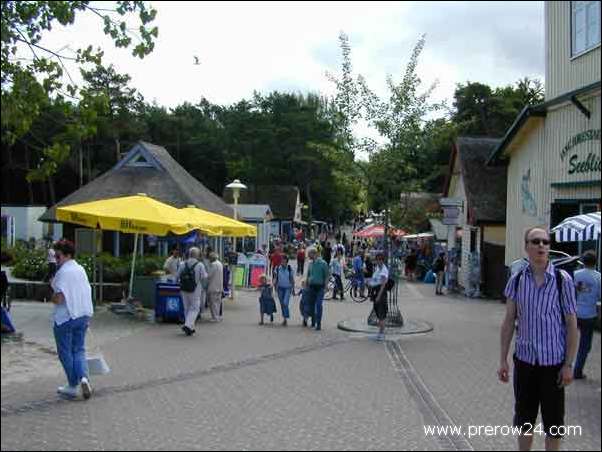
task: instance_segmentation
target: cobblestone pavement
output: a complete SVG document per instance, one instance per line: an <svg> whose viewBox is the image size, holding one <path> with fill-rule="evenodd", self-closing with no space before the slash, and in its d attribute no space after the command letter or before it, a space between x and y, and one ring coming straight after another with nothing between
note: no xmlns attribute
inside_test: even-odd
<svg viewBox="0 0 602 452"><path fill-rule="evenodd" d="M359 334L344 333L335 328L339 320L368 315L369 304L326 302L324 329L321 333L301 328L296 298L290 327L277 325L258 326L256 292L238 291L239 300L226 303L224 323L201 322L194 337L184 337L177 325L129 324L118 326L119 322L104 324L101 316L92 327L98 337L95 347L101 350L112 369L112 374L94 379L95 393L91 402L58 400L53 391L65 379L60 372L35 372L24 380L4 378L11 371L2 365L1 450L130 449L246 449L428 450L471 449L502 450L515 448L513 437L427 437L422 426L435 424L476 425L506 425L512 417L512 387L497 383L498 337L504 306L496 302L432 296L432 286L402 285L403 315L433 322L435 331L426 335L390 337L386 344L376 343ZM565 448L583 450L600 450L600 339L597 333L588 374L594 378L574 384L568 392L567 423L583 425L583 436L568 438ZM2 359L16 347L27 349L27 345L2 344ZM43 331L29 342L45 344Z"/></svg>

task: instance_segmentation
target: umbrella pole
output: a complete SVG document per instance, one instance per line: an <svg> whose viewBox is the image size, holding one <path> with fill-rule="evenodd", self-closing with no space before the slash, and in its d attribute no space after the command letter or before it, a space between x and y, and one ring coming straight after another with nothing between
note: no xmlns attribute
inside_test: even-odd
<svg viewBox="0 0 602 452"><path fill-rule="evenodd" d="M129 296L130 300L132 298L133 284L136 257L137 251L138 237L138 233L135 234L135 239L132 263L130 280L129 289Z"/></svg>

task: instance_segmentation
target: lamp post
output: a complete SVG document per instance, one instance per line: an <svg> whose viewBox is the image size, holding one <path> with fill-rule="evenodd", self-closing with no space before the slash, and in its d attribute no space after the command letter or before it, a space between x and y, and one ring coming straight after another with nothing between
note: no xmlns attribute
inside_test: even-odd
<svg viewBox="0 0 602 452"><path fill-rule="evenodd" d="M237 179L225 187L233 191L234 208L235 220L238 220L238 211L237 213L238 202L240 194L240 190L247 189L247 186L241 183L239 179ZM231 272L232 278L231 299L234 299L235 293L235 275L236 265L235 263ZM237 255L236 247L237 243L236 237L233 237L233 244L234 252Z"/></svg>

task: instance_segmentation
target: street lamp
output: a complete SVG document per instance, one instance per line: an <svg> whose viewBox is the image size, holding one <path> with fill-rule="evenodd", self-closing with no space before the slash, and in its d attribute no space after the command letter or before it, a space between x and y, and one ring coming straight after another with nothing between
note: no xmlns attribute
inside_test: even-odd
<svg viewBox="0 0 602 452"><path fill-rule="evenodd" d="M227 189L231 189L233 191L234 207L234 219L238 221L238 214L237 210L238 202L240 194L240 190L244 190L247 189L247 186L241 183L238 178L231 183L226 186ZM235 277L236 263L231 271L232 277L231 299L234 299L235 287ZM236 237L233 237L234 253L237 255L236 247L237 243Z"/></svg>

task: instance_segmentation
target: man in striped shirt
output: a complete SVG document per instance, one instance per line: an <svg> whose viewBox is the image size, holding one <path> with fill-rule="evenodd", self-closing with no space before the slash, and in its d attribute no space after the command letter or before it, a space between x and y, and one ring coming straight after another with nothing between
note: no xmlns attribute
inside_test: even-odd
<svg viewBox="0 0 602 452"><path fill-rule="evenodd" d="M509 381L508 353L516 325L517 335L514 357L514 373L513 377L515 400L514 425L524 427L518 439L519 450L531 450L533 434L540 404L546 439L546 450L559 450L561 436L558 431L564 424L564 388L573 381L573 366L577 345L577 327L575 289L571 278L565 271L556 271L549 259L550 238L546 229L532 228L525 233L525 248L529 261L529 266L511 277L506 287L507 309L501 332L501 353L498 377L504 383Z"/></svg>

